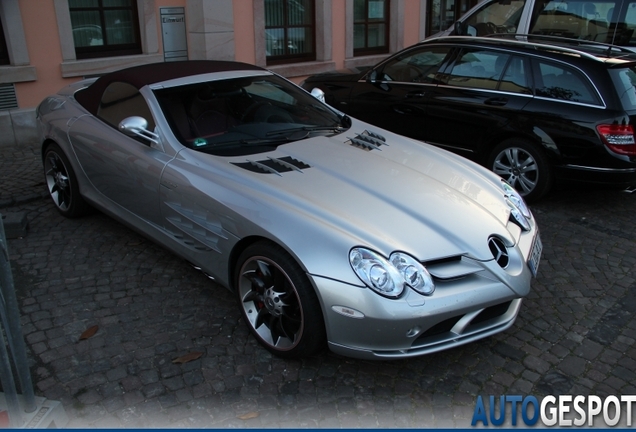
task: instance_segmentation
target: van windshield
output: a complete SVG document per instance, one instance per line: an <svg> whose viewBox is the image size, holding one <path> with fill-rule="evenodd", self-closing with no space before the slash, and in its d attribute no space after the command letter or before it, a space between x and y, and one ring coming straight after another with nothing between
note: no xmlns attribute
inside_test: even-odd
<svg viewBox="0 0 636 432"><path fill-rule="evenodd" d="M529 31L532 34L546 35L587 40L623 46L636 46L636 36L634 31L636 27L636 1L617 0L572 1L558 0L536 1L533 11Z"/></svg>

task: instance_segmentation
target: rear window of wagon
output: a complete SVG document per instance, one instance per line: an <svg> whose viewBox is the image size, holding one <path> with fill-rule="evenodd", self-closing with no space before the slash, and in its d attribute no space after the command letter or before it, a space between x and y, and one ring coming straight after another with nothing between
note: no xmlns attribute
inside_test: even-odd
<svg viewBox="0 0 636 432"><path fill-rule="evenodd" d="M628 111L636 111L636 65L623 68L615 68L609 69L609 72L622 104L623 108Z"/></svg>

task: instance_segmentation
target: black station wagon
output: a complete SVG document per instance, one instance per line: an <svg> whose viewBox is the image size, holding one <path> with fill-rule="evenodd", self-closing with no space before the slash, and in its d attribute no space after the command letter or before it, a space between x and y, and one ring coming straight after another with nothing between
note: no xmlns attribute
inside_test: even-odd
<svg viewBox="0 0 636 432"><path fill-rule="evenodd" d="M320 74L309 78L302 84L306 90L321 89L327 103L350 115L394 132L444 148L479 162L507 180L529 200L535 200L544 195L557 180L562 180L630 187L636 184L636 145L634 137L636 114L636 54L623 48L590 42L533 36L533 41L521 41L508 35L497 37L444 37L427 40L406 49L367 70Z"/></svg>

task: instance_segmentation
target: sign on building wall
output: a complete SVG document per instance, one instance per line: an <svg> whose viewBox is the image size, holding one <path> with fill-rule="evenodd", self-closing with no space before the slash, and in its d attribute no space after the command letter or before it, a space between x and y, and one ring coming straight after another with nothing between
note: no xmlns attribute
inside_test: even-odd
<svg viewBox="0 0 636 432"><path fill-rule="evenodd" d="M164 61L168 61L188 60L186 31L185 20L185 11L183 7L165 7L160 9L163 43Z"/></svg>

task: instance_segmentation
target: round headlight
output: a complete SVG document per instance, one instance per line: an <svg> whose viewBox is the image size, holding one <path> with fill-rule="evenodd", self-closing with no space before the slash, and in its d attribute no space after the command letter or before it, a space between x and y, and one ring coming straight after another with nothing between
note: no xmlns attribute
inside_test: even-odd
<svg viewBox="0 0 636 432"><path fill-rule="evenodd" d="M395 267L404 279L405 283L418 292L424 295L430 295L435 291L435 286L431 276L424 266L418 261L409 255L401 252L396 252L390 255L390 261Z"/></svg>
<svg viewBox="0 0 636 432"><path fill-rule="evenodd" d="M349 255L350 264L357 275L366 285L382 295L393 298L397 297L403 292L404 286L404 282L396 268L380 255L370 250L363 248L353 248Z"/></svg>

